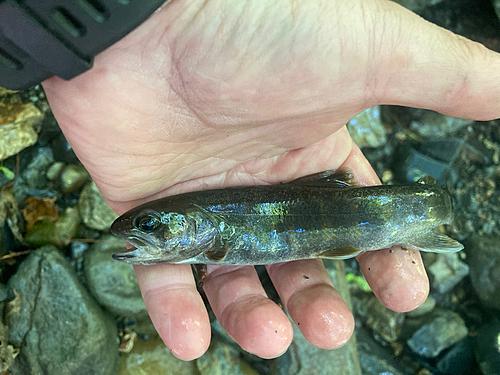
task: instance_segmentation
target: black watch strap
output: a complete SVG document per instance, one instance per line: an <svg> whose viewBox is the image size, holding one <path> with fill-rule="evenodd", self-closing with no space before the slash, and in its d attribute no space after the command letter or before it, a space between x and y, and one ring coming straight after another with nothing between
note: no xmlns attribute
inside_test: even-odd
<svg viewBox="0 0 500 375"><path fill-rule="evenodd" d="M91 68L94 56L120 39L135 28L167 1L164 0L0 0L0 86L11 89L23 89L39 83L45 79L55 75L65 79L70 79Z"/></svg>

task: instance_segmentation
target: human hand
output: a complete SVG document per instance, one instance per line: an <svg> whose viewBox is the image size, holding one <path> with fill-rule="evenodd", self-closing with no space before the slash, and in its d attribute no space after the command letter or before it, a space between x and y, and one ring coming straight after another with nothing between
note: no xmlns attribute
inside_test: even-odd
<svg viewBox="0 0 500 375"><path fill-rule="evenodd" d="M361 184L379 184L374 171L349 137L344 124L362 110L378 104L394 104L432 109L448 115L485 120L500 116L499 55L427 22L394 3L380 0L348 0L296 2L282 1L269 2L174 0L129 35L96 57L94 69L68 82L53 77L43 84L55 115L69 142L113 209L120 214L144 202L182 192L227 186L278 183L327 169L349 168ZM253 267L209 266L203 287L220 324L245 350L265 358L281 355L292 341L292 326L281 308L267 298ZM203 354L210 342L210 324L202 299L197 292L189 265L162 264L134 267L150 317L165 343L179 359L193 359ZM311 343L324 349L343 345L353 332L353 317L335 289L319 259L269 265L267 269L287 311ZM409 311L423 302L428 294L428 281L420 257L410 259L401 252L367 252L357 257L366 279L381 302L395 311Z"/></svg>

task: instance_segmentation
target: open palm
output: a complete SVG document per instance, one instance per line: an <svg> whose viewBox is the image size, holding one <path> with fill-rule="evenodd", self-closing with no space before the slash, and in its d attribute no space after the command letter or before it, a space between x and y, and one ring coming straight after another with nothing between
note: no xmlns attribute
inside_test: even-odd
<svg viewBox="0 0 500 375"><path fill-rule="evenodd" d="M66 136L112 208L121 213L144 202L182 192L227 186L276 183L328 169L348 167L361 184L377 184L377 177L346 131L344 124L362 110L377 104L396 104L435 109L445 114L486 120L500 115L498 56L483 47L430 24L391 2L350 0L294 2L284 0L271 2L218 0L202 1L174 0L130 34L97 57L93 69L67 83L55 77L43 83L55 115ZM267 298L253 267L209 266L204 288L213 309L223 327L246 350L263 357L274 357L286 350L292 338L292 326L281 308ZM208 348L211 326L188 265L135 266L146 307L161 337L176 356L183 359L197 358ZM268 272L290 316L313 345L334 349L347 341L353 331L353 318L318 259L268 265ZM380 251L363 254L357 258L375 294L387 307L399 311L410 311L425 300L429 285L420 257L411 259L399 252Z"/></svg>

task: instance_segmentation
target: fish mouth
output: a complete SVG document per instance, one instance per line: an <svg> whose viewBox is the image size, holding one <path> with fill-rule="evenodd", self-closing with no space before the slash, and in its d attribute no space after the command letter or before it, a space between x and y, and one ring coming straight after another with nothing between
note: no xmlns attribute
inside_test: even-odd
<svg viewBox="0 0 500 375"><path fill-rule="evenodd" d="M150 264L157 263L158 254L160 250L157 245L153 242L141 237L133 235L125 236L126 241L134 246L126 251L116 253L112 255L113 259L126 262L132 264Z"/></svg>
<svg viewBox="0 0 500 375"><path fill-rule="evenodd" d="M138 249L134 248L124 252L114 253L112 256L112 258L116 260L123 261L127 262L136 258L141 255L138 253Z"/></svg>
<svg viewBox="0 0 500 375"><path fill-rule="evenodd" d="M154 243L143 238L137 236L131 235L126 238L126 241L132 245L137 249L141 249L151 247L156 247Z"/></svg>

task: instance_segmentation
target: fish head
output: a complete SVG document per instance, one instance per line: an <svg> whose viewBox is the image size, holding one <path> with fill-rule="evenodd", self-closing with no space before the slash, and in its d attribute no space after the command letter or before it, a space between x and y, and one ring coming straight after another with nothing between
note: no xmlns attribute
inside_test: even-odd
<svg viewBox="0 0 500 375"><path fill-rule="evenodd" d="M195 256L211 248L217 237L218 231L211 219L207 214L199 210L191 210L182 212L168 211L160 211L149 208L139 208L126 213L115 220L111 227L111 232L115 235L124 239L135 247L133 250L114 254L112 258L134 264L153 264L161 262L177 263Z"/></svg>

